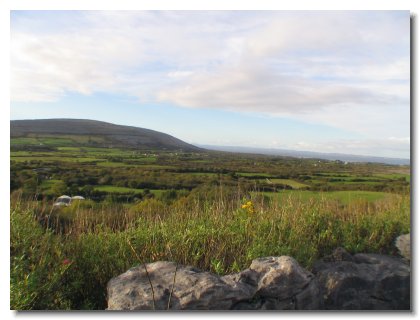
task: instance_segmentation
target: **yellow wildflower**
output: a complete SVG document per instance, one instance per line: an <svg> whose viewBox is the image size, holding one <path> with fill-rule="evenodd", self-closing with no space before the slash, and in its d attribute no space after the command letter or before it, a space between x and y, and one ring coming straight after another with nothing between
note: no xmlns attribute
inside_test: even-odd
<svg viewBox="0 0 420 320"><path fill-rule="evenodd" d="M253 214L255 212L253 203L251 202L253 201L249 201L247 202L241 206L241 208L246 210L248 214Z"/></svg>

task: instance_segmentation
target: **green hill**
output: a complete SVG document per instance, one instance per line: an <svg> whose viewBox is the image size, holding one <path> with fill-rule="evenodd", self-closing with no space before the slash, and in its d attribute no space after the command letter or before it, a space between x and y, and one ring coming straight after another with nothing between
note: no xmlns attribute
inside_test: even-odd
<svg viewBox="0 0 420 320"><path fill-rule="evenodd" d="M48 138L59 138L68 145L90 145L98 147L120 147L140 149L168 150L197 151L203 150L199 148L167 134L152 130L137 127L117 125L100 121L76 119L43 119L41 120L14 120L10 121L11 138L15 138L13 145L23 144L36 144L39 146L48 145Z"/></svg>

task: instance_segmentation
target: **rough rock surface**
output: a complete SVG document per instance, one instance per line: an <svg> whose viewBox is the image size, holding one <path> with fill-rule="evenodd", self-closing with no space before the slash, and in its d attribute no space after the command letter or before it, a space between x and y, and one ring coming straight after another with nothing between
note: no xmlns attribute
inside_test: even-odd
<svg viewBox="0 0 420 320"><path fill-rule="evenodd" d="M266 310L313 309L319 309L321 302L317 281L312 273L302 268L293 258L286 256L270 257L256 259L252 261L250 268L236 274L223 277L226 281L233 282L246 283L253 289L252 293L247 300L243 300L233 306L233 309L249 309L253 310L258 309Z"/></svg>
<svg viewBox="0 0 420 320"><path fill-rule="evenodd" d="M312 273L304 269L292 258L287 256L259 258L252 261L250 267L238 273L220 277L208 272L204 272L189 266L176 265L172 262L156 262L136 267L108 281L108 310L150 310L154 309L225 310L318 310L326 309L335 310L410 310L410 267L404 260L389 256L373 254L360 254L352 255L339 247L329 256L315 263Z"/></svg>
<svg viewBox="0 0 420 320"><path fill-rule="evenodd" d="M398 237L397 238L395 242L395 245L399 251L400 255L407 259L407 260L411 260L411 249L410 232L409 234L405 234Z"/></svg>
<svg viewBox="0 0 420 320"><path fill-rule="evenodd" d="M141 310L162 309L217 310L240 309L318 309L320 303L318 287L314 275L300 267L298 263L291 257L282 256L263 258L254 260L249 268L239 273L221 277L207 272L202 272L192 267L179 265L178 268L174 262L157 262L143 265L130 269L125 273L110 280L108 284L108 310Z"/></svg>
<svg viewBox="0 0 420 320"><path fill-rule="evenodd" d="M143 265L130 269L125 273L110 280L108 284L108 310L117 310L186 309L218 309L223 310L230 309L232 305L241 300L249 297L248 288L245 284L230 285L223 281L221 277L207 272L202 272L192 267L186 266L177 266L172 262L157 262L146 264L147 274Z"/></svg>
<svg viewBox="0 0 420 320"><path fill-rule="evenodd" d="M406 310L410 309L410 267L402 260L394 257L376 254L357 254L352 256L345 252L345 250L340 248L335 251L332 255L322 260L315 263L313 270L320 285L320 290L324 300L324 308L338 310Z"/></svg>

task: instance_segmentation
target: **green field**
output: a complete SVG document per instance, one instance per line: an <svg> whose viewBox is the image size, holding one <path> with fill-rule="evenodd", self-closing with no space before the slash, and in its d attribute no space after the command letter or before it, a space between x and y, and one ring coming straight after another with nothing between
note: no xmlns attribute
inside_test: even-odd
<svg viewBox="0 0 420 320"><path fill-rule="evenodd" d="M375 174L374 176L379 178L388 179L399 179L403 178L408 182L410 182L410 175L408 174L388 173L390 174Z"/></svg>
<svg viewBox="0 0 420 320"><path fill-rule="evenodd" d="M276 184L283 185L287 185L293 188L294 189L300 189L310 187L306 184L305 184L289 179L268 179L268 178L265 180L261 180L269 184L271 184L278 185Z"/></svg>
<svg viewBox="0 0 420 320"><path fill-rule="evenodd" d="M82 151L82 148L78 147L57 147L57 150L62 151L74 153L72 152L78 152Z"/></svg>
<svg viewBox="0 0 420 320"><path fill-rule="evenodd" d="M384 199L393 196L392 194L383 192L363 191L337 191L325 192L303 191L298 191L285 190L277 192L263 192L263 194L271 198L276 199L281 202L286 202L291 200L296 201L302 201L307 202L313 200L325 199L326 200L335 200L340 202L344 204L348 204L355 201L363 201L372 202Z"/></svg>
<svg viewBox="0 0 420 320"><path fill-rule="evenodd" d="M393 167L377 164L349 164L343 169L339 163L324 161L316 161L317 167L313 166L313 160L289 159L267 156L235 155L212 153L179 153L160 151L141 151L133 149L123 149L89 145L95 142L102 141L100 137L77 136L65 135L58 138L48 137L28 137L11 139L11 171L17 176L23 176L14 184L23 186L25 179L34 178L39 185L47 178L41 173L34 177L33 169L53 167L54 172L48 179L63 180L68 187L81 189L86 186L111 185L111 183L100 183L101 177L106 176L113 178L112 184L127 188L140 185L139 189L190 189L199 188L202 184L219 182L231 186L243 185L245 189L274 189L286 186L296 190L305 189L315 192L322 191L347 191L408 192L410 177L408 167ZM90 181L85 183L83 177L91 177ZM70 173L79 172L73 179ZM40 190L50 194L46 188ZM257 164L259 173L254 171ZM76 167L77 163L84 166ZM52 163L57 163L58 168Z"/></svg>
<svg viewBox="0 0 420 320"><path fill-rule="evenodd" d="M213 173L199 172L191 172L188 174L193 176L210 177L217 177L218 175L217 173Z"/></svg>
<svg viewBox="0 0 420 320"><path fill-rule="evenodd" d="M397 195L377 202L371 207L357 201L340 206L326 199L330 197L345 202L349 194L335 192L327 195L296 191L284 192L284 200L271 202L254 200L250 200L255 209L251 211L241 208L242 203L222 193L223 199L203 201L193 198L180 199L168 205L157 199L146 199L130 206L103 202L99 206L83 201L76 206L61 209L51 221L63 221L66 227L61 235L52 231L64 224L52 225L52 229L44 229L35 219L42 210L42 203L15 201L11 202L11 303L11 309L106 309L106 286L110 279L143 262L173 261L223 275L238 272L248 267L253 259L260 257L285 255L294 257L303 267L310 268L316 260L329 254L337 247L342 247L352 253L366 252L392 254L394 249L393 242L397 236L410 231L410 213L409 198ZM372 201L382 195L369 193L350 193L353 200L363 197ZM63 266L63 261L71 261L69 265Z"/></svg>
<svg viewBox="0 0 420 320"><path fill-rule="evenodd" d="M250 178L259 177L265 177L269 178L272 177L272 174L266 173L258 173L244 172L241 172L237 173L237 176Z"/></svg>
<svg viewBox="0 0 420 320"><path fill-rule="evenodd" d="M54 195L51 191L56 185L64 182L61 180L56 179L53 179L49 180L45 180L41 183L39 188L41 192L48 194ZM59 194L58 196L60 196Z"/></svg>
<svg viewBox="0 0 420 320"><path fill-rule="evenodd" d="M144 189L130 188L126 187L122 187L107 185L102 185L100 186L95 186L94 190L110 193L122 194L135 193L140 193L144 192ZM159 190L155 189L157 190L149 190L150 192L156 196L160 195L164 190Z"/></svg>
<svg viewBox="0 0 420 320"><path fill-rule="evenodd" d="M368 252L395 255L394 241L397 236L410 231L410 167L367 163L344 164L339 162L257 155L210 152L183 152L108 148L93 137L68 135L55 139L51 137L30 137L11 139L10 184L11 195L10 268L10 305L12 309L32 310L67 309L89 310L106 308L106 285L111 278L142 262L171 261L220 274L234 273L248 267L252 260L259 257L287 255L294 257L304 267L311 268L316 260L329 254L337 247L342 247L351 253ZM55 199L62 194L83 196L86 200L75 202L67 207L51 207Z"/></svg>
<svg viewBox="0 0 420 320"><path fill-rule="evenodd" d="M134 188L122 187L107 185L103 185L99 186L95 186L95 190L111 193L129 193L134 192L136 193L141 192L144 190Z"/></svg>
<svg viewBox="0 0 420 320"><path fill-rule="evenodd" d="M60 162L78 162L82 163L97 162L105 161L105 159L94 158L90 157L67 157L47 156L43 157L35 156L11 156L11 161L22 162L27 161L31 161Z"/></svg>
<svg viewBox="0 0 420 320"><path fill-rule="evenodd" d="M114 162L104 161L96 164L98 165L96 166L105 167L115 167L113 168L122 167L128 168L131 167L136 167L137 165L132 164L128 164L121 162Z"/></svg>

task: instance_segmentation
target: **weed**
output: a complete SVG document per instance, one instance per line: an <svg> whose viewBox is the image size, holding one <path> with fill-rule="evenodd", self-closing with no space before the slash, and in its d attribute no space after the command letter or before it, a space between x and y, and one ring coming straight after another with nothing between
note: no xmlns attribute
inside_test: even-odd
<svg viewBox="0 0 420 320"><path fill-rule="evenodd" d="M228 196L216 186L214 197L206 200L203 195L183 197L166 205L156 199L146 199L130 207L110 203L102 205L81 205L67 208L52 214L49 224L39 223L49 211L42 202L26 200L14 195L11 202L11 308L20 310L35 309L106 309L106 285L111 278L138 264L164 260L190 265L220 274L238 271L247 267L253 259L263 256L291 255L303 266L308 268L320 257L330 253L335 247L342 246L352 253L362 252L393 253L393 240L400 234L410 232L410 196L396 195L372 201L362 200L345 203L326 197L318 197L303 200L297 197L265 199L259 194L248 195L246 199L239 193L233 193ZM64 218L66 227L59 227Z"/></svg>

